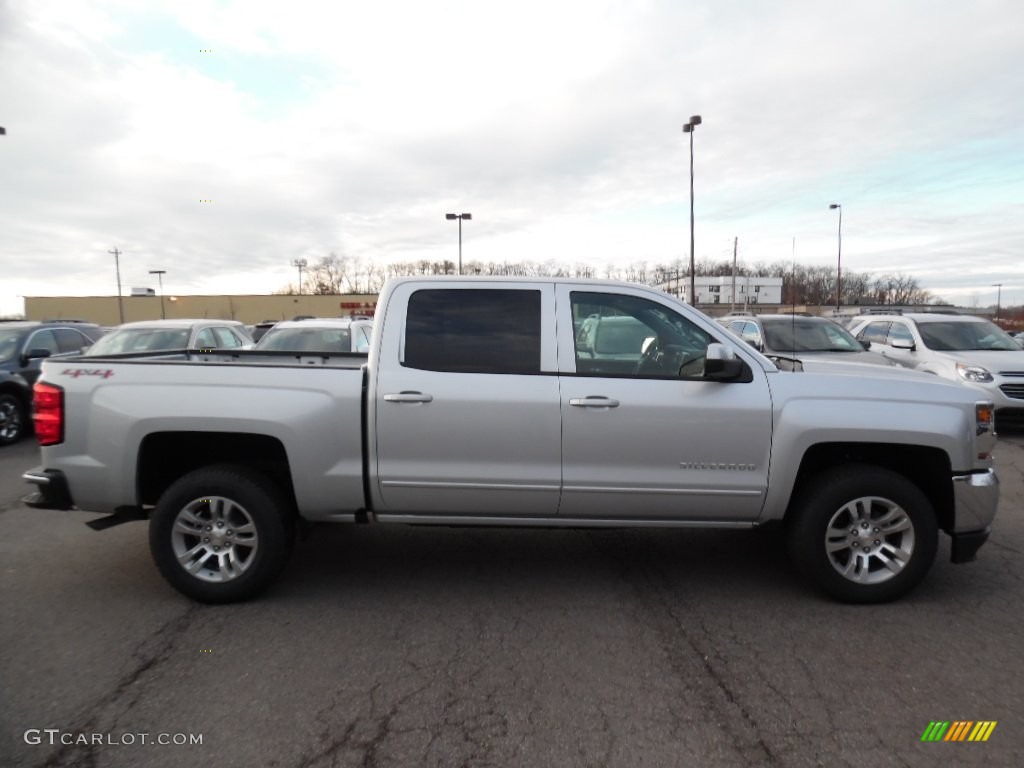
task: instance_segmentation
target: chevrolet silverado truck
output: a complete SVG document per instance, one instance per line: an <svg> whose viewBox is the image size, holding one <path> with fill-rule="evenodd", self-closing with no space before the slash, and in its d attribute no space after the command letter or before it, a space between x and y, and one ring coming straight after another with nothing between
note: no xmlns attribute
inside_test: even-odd
<svg viewBox="0 0 1024 768"><path fill-rule="evenodd" d="M34 392L34 419L43 465L23 475L37 489L25 499L30 507L107 513L89 524L98 529L132 519L148 519L150 551L162 575L179 591L200 602L227 602L252 598L269 586L288 560L300 522L565 527L708 527L742 529L783 520L791 557L803 575L838 600L868 603L896 599L920 582L935 561L939 531L952 537L952 562L971 561L989 534L999 498L993 463L993 404L969 389L909 371L874 375L848 367L842 375L779 367L692 307L651 288L614 282L443 277L394 279L382 293L368 354L190 350L157 358L128 355L47 360ZM622 337L595 345L591 332L598 324Z"/></svg>

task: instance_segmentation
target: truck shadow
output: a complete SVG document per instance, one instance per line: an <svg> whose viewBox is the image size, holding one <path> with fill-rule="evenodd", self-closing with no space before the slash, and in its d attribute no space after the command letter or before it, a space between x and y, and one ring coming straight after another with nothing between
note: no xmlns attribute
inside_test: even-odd
<svg viewBox="0 0 1024 768"><path fill-rule="evenodd" d="M412 584L418 590L448 594L455 592L557 593L659 588L693 594L792 594L806 589L793 573L785 553L785 541L781 527L771 526L750 531L647 529L545 529L324 525L313 527L308 536L297 544L289 567L273 593L287 593L289 601L300 594L364 591L399 595Z"/></svg>

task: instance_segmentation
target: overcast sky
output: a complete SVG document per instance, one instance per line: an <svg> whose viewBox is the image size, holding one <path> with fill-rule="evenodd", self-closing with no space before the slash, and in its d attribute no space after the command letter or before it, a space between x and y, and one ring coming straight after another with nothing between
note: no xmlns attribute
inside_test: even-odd
<svg viewBox="0 0 1024 768"><path fill-rule="evenodd" d="M120 249L123 288L157 285L149 270L163 268L165 293L269 293L296 279L292 259L340 255L383 262L457 257L457 223L444 220L445 212L472 212L463 229L465 259L611 264L689 262L689 142L681 127L692 114L704 117L694 136L697 258L731 259L734 236L744 264L791 259L807 264L836 264L838 216L828 204L841 203L843 269L911 272L931 292L962 304L993 304L1001 282L1003 304L1024 303L1024 4L1018 0L918 1L563 0L378 0L374 2L0 0L0 183L0 314L20 312L24 295L109 295L117 292L112 249Z"/></svg>

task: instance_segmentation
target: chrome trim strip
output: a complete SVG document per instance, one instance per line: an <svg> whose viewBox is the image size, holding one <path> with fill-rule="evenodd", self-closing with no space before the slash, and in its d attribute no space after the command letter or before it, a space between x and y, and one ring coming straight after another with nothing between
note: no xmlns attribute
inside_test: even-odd
<svg viewBox="0 0 1024 768"><path fill-rule="evenodd" d="M997 511L999 496L999 480L994 470L989 469L981 472L953 476L954 502L954 521L953 530L957 532L978 530L991 525Z"/></svg>
<svg viewBox="0 0 1024 768"><path fill-rule="evenodd" d="M416 481L404 481L392 480L380 482L383 487L406 488L415 488L473 490L511 490L534 491L560 491L560 485L537 485L490 483L446 482Z"/></svg>
<svg viewBox="0 0 1024 768"><path fill-rule="evenodd" d="M39 474L34 474L32 471L28 471L22 474L22 479L26 481L37 485L46 486L51 483L51 479L47 476Z"/></svg>
<svg viewBox="0 0 1024 768"><path fill-rule="evenodd" d="M661 495L716 496L761 497L764 491L756 490L697 489L681 488L654 488L632 487L588 486L564 486L562 491L601 493L619 493Z"/></svg>
<svg viewBox="0 0 1024 768"><path fill-rule="evenodd" d="M550 517L511 517L476 515L424 515L374 512L374 521L380 523L409 524L496 526L580 528L587 527L679 528L704 528L749 529L756 527L758 523L753 521L650 519L574 518Z"/></svg>

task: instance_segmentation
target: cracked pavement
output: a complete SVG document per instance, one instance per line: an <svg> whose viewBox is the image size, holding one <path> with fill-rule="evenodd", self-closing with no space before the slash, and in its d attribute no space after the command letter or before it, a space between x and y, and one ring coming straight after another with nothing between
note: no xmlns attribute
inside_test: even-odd
<svg viewBox="0 0 1024 768"><path fill-rule="evenodd" d="M261 601L215 608L190 603L164 584L150 560L144 523L132 523L97 533L82 525L92 514L31 511L22 506L20 472L36 463L36 449L27 441L0 451L0 726L0 763L15 766L177 766L188 763L293 768L340 766L842 766L1024 765L1024 433L1002 437L997 454L1003 496L992 538L972 565L952 566L945 536L934 568L922 586L898 604L868 607L837 605L808 590L788 568L780 531L533 530L319 527L299 545L284 576ZM46 727L72 734L202 734L202 745L26 745L24 731ZM997 720L990 742L923 744L919 737L931 720Z"/></svg>

